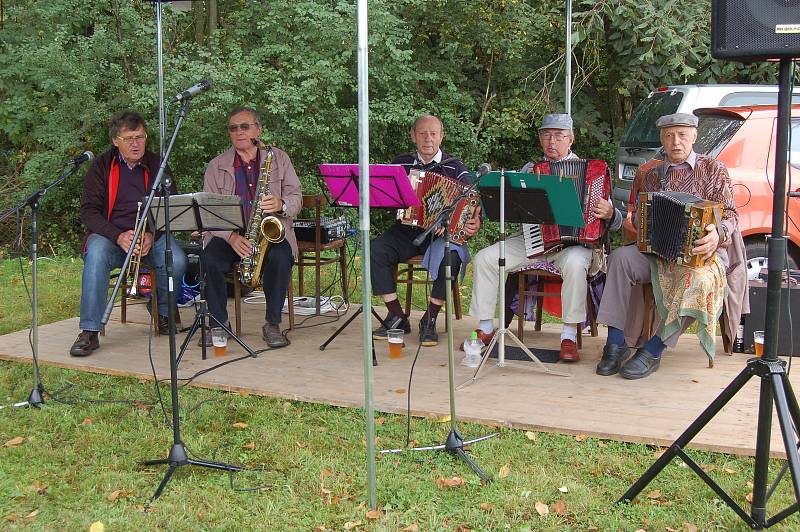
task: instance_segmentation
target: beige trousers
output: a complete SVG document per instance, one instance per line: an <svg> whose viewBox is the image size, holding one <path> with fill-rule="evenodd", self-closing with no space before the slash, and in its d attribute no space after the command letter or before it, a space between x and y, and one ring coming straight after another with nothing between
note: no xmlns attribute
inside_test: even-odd
<svg viewBox="0 0 800 532"><path fill-rule="evenodd" d="M582 323L586 317L587 276L593 257L593 250L579 246L573 246L551 253L547 253L532 260L527 258L522 233L508 238L505 242L506 272L528 263L546 261L554 264L561 270L563 281L561 295L562 319L565 324ZM500 285L498 260L500 255L500 242L480 251L473 259L473 290L469 315L480 320L494 319Z"/></svg>

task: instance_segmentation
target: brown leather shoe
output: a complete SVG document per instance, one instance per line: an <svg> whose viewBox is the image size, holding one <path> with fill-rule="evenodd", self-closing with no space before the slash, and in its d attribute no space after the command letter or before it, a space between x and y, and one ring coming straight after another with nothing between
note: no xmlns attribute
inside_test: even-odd
<svg viewBox="0 0 800 532"><path fill-rule="evenodd" d="M275 325L266 323L262 327L262 337L270 348L281 348L289 345L289 341L281 331L279 325Z"/></svg>
<svg viewBox="0 0 800 532"><path fill-rule="evenodd" d="M559 355L559 359L564 362L577 362L581 359L577 347L576 342L568 339L564 339L561 343Z"/></svg>
<svg viewBox="0 0 800 532"><path fill-rule="evenodd" d="M489 333L484 333L481 329L476 329L475 331L479 340L481 340L484 346L488 346L494 337L497 330L496 329ZM462 341L459 346L459 351L464 351L464 341Z"/></svg>
<svg viewBox="0 0 800 532"><path fill-rule="evenodd" d="M98 331L82 331L78 336L76 340L73 344L70 350L70 356L84 357L89 355L100 346L99 342Z"/></svg>

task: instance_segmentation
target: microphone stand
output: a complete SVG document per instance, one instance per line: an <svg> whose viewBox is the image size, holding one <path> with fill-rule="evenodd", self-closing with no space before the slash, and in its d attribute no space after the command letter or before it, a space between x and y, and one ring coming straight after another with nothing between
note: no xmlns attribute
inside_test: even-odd
<svg viewBox="0 0 800 532"><path fill-rule="evenodd" d="M37 408L44 404L46 395L51 395L46 390L41 382L38 358L38 272L37 264L38 260L38 212L41 199L50 189L59 185L77 169L79 165L73 164L63 170L59 177L27 198L10 212L18 212L29 206L31 210L31 254L32 286L31 293L32 315L31 338L33 374L33 387L26 401L15 403L11 406L18 407L29 405Z"/></svg>
<svg viewBox="0 0 800 532"><path fill-rule="evenodd" d="M448 360L448 383L451 429L444 444L427 447L417 447L408 449L412 451L444 450L456 456L466 463L481 480L486 483L492 482L490 478L479 465L468 456L464 450L464 446L495 437L496 433L465 441L458 430L456 418L454 352L453 327L452 318L453 314L451 257L449 223L456 204L475 188L476 184L474 184L453 200L451 205L442 210L434 223L415 239L415 246L418 239L420 243L433 231L440 228L444 229L445 249L445 318L447 334ZM382 454L403 452L403 449L381 450Z"/></svg>
<svg viewBox="0 0 800 532"><path fill-rule="evenodd" d="M149 213L156 190L161 188L165 212L165 261L168 284L168 293L169 351L173 441L167 458L144 461L143 466L170 464L166 473L151 499L156 501L179 466L192 465L233 472L240 471L241 467L219 462L200 460L190 458L181 437L180 424L176 347L175 306L175 298L173 288L173 262L171 242L169 207L171 176L164 177L166 165L178 133L187 114L190 98L183 102L172 136L165 152L142 214L140 222L136 229L133 242L137 241L144 221ZM106 323L113 307L114 297L120 285L122 276L119 277L102 322ZM134 247L131 246L123 266L123 272L127 267ZM157 301L153 312L157 315Z"/></svg>

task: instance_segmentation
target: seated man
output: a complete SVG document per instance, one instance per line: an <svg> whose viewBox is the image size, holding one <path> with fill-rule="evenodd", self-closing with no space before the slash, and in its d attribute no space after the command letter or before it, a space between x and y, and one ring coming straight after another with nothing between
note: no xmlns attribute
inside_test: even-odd
<svg viewBox="0 0 800 532"><path fill-rule="evenodd" d="M410 334L411 327L397 296L394 271L398 264L418 255L425 255L424 263L434 279L428 308L419 324L421 345L434 346L438 344L436 321L439 312L445 301L445 268L443 241L440 237L433 242L427 238L418 246L413 244L414 239L422 233L424 229L402 224L398 221L380 236L371 242L370 254L371 266L371 279L373 294L381 296L388 309L388 314L379 328L373 331L373 339L386 339L388 329L399 328ZM445 134L441 118L431 115L425 115L416 119L410 131L410 136L417 149L416 154L398 155L392 164L402 164L407 170L416 169L435 172L471 185L466 166L458 159L439 149ZM469 260L468 246L453 244L451 246L451 270L455 276ZM464 227L468 237L473 236L480 228L479 211Z"/></svg>
<svg viewBox="0 0 800 532"><path fill-rule="evenodd" d="M608 325L608 338L596 370L599 375L609 376L619 372L625 379L638 379L648 376L659 368L661 355L667 346L674 347L683 331L698 318L698 332L703 348L710 358L714 356L716 323L722 310L726 279L725 272L729 261L727 248L737 228L738 214L734 203L731 182L726 168L720 161L693 152L693 145L697 137L698 118L692 114L678 113L660 117L656 123L666 155L665 161L653 160L638 168L633 193L665 190L690 193L700 198L722 203L724 210L719 227L714 224L706 225L706 235L695 241L692 253L709 259L703 267L693 268L668 263L654 255L643 255L634 244L615 249L609 259L607 278L597 320ZM660 320L656 333L626 361L630 350L625 343L626 310L631 308L631 292L635 285L650 282L656 280L652 285Z"/></svg>
<svg viewBox="0 0 800 532"><path fill-rule="evenodd" d="M109 128L109 136L113 147L94 160L84 178L80 214L87 231L85 242L80 314L80 333L69 351L72 356L87 356L100 347L98 334L102 327L101 321L106 307L111 269L121 267L131 246L156 269L158 326L160 334L169 334L168 319L168 286L179 287L187 265L186 255L172 238L171 245L173 256L173 283L168 282L165 262L166 234L145 232L140 245L133 242L138 205L149 193L160 166L160 157L146 148L147 131L144 119L137 112L123 111L114 115ZM171 193L177 193L174 180L171 185Z"/></svg>
<svg viewBox="0 0 800 532"><path fill-rule="evenodd" d="M563 325L561 335L560 360L567 362L579 361L577 346L577 329L586 317L587 275L594 257L593 250L578 244L539 256L534 260L551 262L559 268L562 278L561 300ZM494 336L494 317L497 305L497 295L500 284L499 269L500 244L497 243L480 251L475 257L472 299L470 309L470 315L479 320L478 336L486 346ZM574 139L572 118L565 114L550 114L544 116L539 132L539 138L545 161L554 162L579 158L571 149ZM505 240L505 264L507 269L511 270L531 261L526 255L524 236L520 233ZM616 230L622 225L623 216L608 200L600 199L592 208L592 212L597 218L608 221L609 228ZM535 163L529 162L519 172L531 172Z"/></svg>
<svg viewBox="0 0 800 532"><path fill-rule="evenodd" d="M209 162L205 173L204 192L239 196L242 200L246 225L250 219L253 209L260 209L266 214L278 217L285 230L285 239L277 243L270 243L261 272L255 272L261 279L266 301L266 320L262 328L262 337L270 348L285 347L290 343L280 329L281 315L291 279L291 270L297 256L297 245L291 219L302 209L301 185L288 154L277 148L271 148L273 155L269 174L270 193L257 195L260 174L268 153L252 142L258 139L262 132L261 120L255 109L237 106L228 116L227 125L232 147ZM204 236L203 266L206 277L206 300L214 323L228 324L226 276L241 259L251 254L252 248L250 241L236 231L209 231ZM212 346L210 331L199 341Z"/></svg>

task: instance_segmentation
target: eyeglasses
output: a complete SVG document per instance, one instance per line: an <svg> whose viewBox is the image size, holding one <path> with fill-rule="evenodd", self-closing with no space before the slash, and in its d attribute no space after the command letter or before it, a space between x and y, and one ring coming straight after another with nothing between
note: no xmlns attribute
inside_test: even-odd
<svg viewBox="0 0 800 532"><path fill-rule="evenodd" d="M237 129L243 131L248 131L252 126L256 126L256 124L254 123L243 123L239 124L232 124L228 125L228 128L229 132L233 133L237 131Z"/></svg>
<svg viewBox="0 0 800 532"><path fill-rule="evenodd" d="M539 136L541 140L546 141L554 140L559 142L569 138L569 135L562 134L556 133L540 133Z"/></svg>
<svg viewBox="0 0 800 532"><path fill-rule="evenodd" d="M125 137L119 136L116 137L127 145L130 145L136 142L142 141L143 143L148 138L146 132L145 134Z"/></svg>

